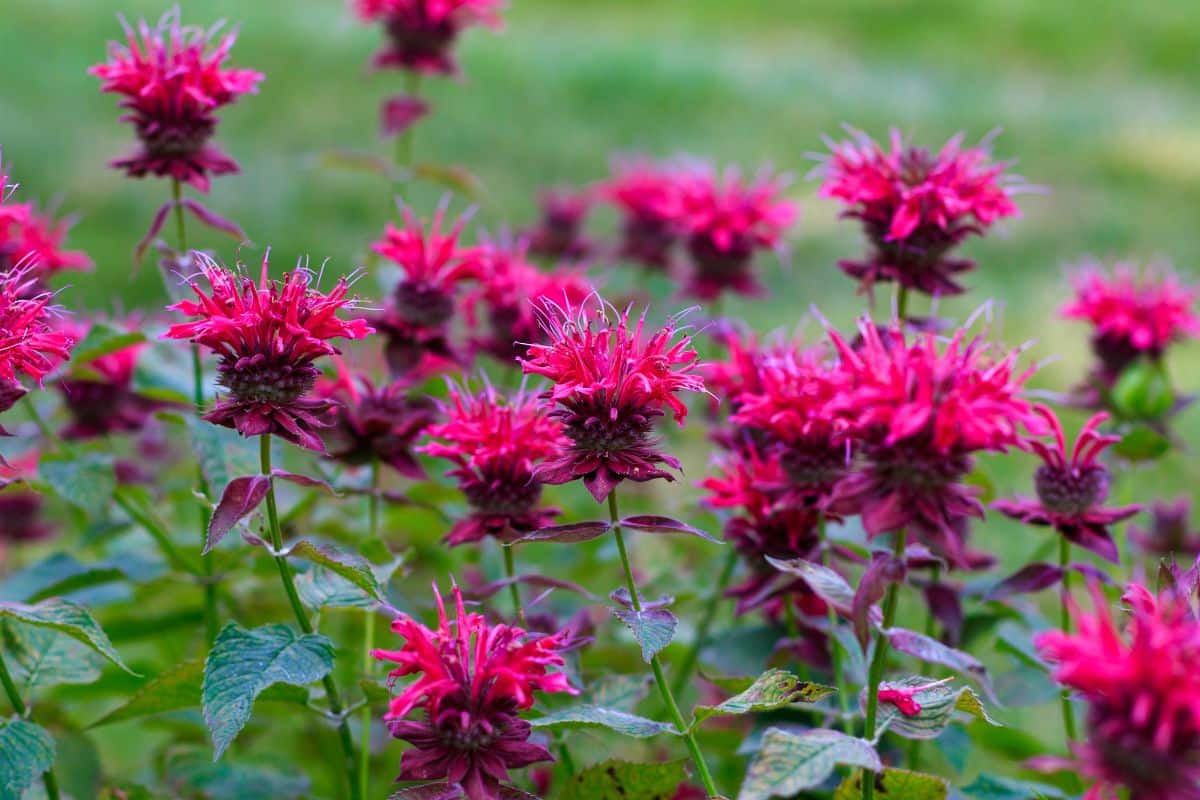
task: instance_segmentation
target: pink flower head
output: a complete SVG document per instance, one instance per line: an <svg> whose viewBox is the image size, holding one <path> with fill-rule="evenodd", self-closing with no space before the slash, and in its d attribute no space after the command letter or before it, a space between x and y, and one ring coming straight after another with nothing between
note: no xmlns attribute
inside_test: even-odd
<svg viewBox="0 0 1200 800"><path fill-rule="evenodd" d="M70 334L56 329L51 323L54 310L52 293L31 291L37 282L27 267L18 267L6 272L0 272L0 412L6 411L26 393L18 378L23 375L41 384L44 377L61 362L67 360L75 340Z"/></svg>
<svg viewBox="0 0 1200 800"><path fill-rule="evenodd" d="M324 445L314 430L331 424L327 417L333 404L326 398L308 396L320 374L313 362L320 357L340 352L329 341L335 338L360 339L374 331L364 319L344 320L337 317L338 310L354 307L347 279L342 277L327 295L310 286L313 275L303 267L286 274L280 282L268 278L269 249L264 257L259 283L239 271L233 272L198 254L199 274L210 287L205 291L196 277L188 282L197 299L181 301L168 307L196 320L171 326L163 338L185 339L208 348L220 357L218 381L228 392L204 418L212 423L234 428L245 437L273 434L317 452L324 452Z"/></svg>
<svg viewBox="0 0 1200 800"><path fill-rule="evenodd" d="M1123 598L1130 613L1125 633L1115 623L1100 589L1093 587L1095 609L1091 614L1075 609L1076 633L1048 630L1034 640L1041 657L1055 665L1054 680L1075 691L1088 703L1086 741L1073 744L1077 768L1097 784L1086 797L1098 800L1117 800L1119 787L1125 787L1138 800L1197 800L1200 796L1200 673L1194 668L1200 656L1200 624L1182 597L1171 592L1157 597L1141 585L1131 584Z"/></svg>
<svg viewBox="0 0 1200 800"><path fill-rule="evenodd" d="M472 25L481 25L497 29L502 25L499 13L504 4L502 0L352 0L355 10L362 21L370 23L379 22L384 26L388 38L384 46L374 57L373 66L378 69L403 69L430 75L455 75L459 71L451 52L461 30Z"/></svg>
<svg viewBox="0 0 1200 800"><path fill-rule="evenodd" d="M237 162L208 144L218 122L216 111L244 94L254 93L264 76L252 70L221 67L236 39L236 33L228 33L213 45L217 27L210 30L181 25L178 8L166 13L153 29L143 19L135 31L125 24L126 44L110 43L108 61L94 66L88 71L102 80L102 91L123 95L121 106L129 112L121 119L133 124L142 146L137 153L111 163L134 178L151 174L189 183L202 192L208 192L209 176L238 172Z"/></svg>
<svg viewBox="0 0 1200 800"><path fill-rule="evenodd" d="M629 308L622 314L598 299L594 307L564 307L546 300L539 311L549 343L531 345L528 357L521 360L525 372L549 378L553 385L542 397L555 408L549 415L561 421L572 444L539 466L535 475L545 483L558 484L581 478L597 501L603 501L623 479L645 482L656 478L675 479L658 464L681 468L676 459L659 451L653 435L654 420L669 410L681 426L688 411L678 395L682 391L705 392L697 355L687 334L676 337L680 317L671 317L665 326L646 336L644 313L631 328Z"/></svg>
<svg viewBox="0 0 1200 800"><path fill-rule="evenodd" d="M1200 319L1195 310L1198 289L1183 284L1171 272L1147 270L1140 274L1131 264L1117 264L1109 274L1097 265L1091 263L1077 272L1072 279L1075 297L1060 309L1064 318L1084 320L1093 326L1092 347L1109 382L1115 381L1125 367L1140 356L1158 360L1172 342L1200 337Z"/></svg>
<svg viewBox="0 0 1200 800"><path fill-rule="evenodd" d="M670 264L670 251L678 237L677 221L682 215L682 195L678 170L663 167L644 159L635 159L617 163L614 176L600 187L600 196L620 210L622 234L620 255L654 269L666 270Z"/></svg>
<svg viewBox="0 0 1200 800"><path fill-rule="evenodd" d="M449 341L449 326L455 314L457 289L464 282L475 278L479 272L478 249L462 247L458 241L468 216L461 216L447 232L441 231L446 209L441 206L428 227L408 209L404 209L404 226L399 228L389 223L383 239L372 245L372 250L400 267L403 273L383 313L371 321L386 338L385 354L393 372L399 374L418 372L444 361L453 362L458 358Z"/></svg>
<svg viewBox="0 0 1200 800"><path fill-rule="evenodd" d="M762 289L751 269L753 256L759 249L779 247L785 230L797 219L798 211L794 204L780 197L785 186L784 178L761 176L748 183L735 171L731 169L720 175L711 170L698 170L682 176L679 181L680 198L677 224L686 238L686 246L692 262L692 271L684 292L699 299L714 299L727 290L746 295L758 294Z"/></svg>
<svg viewBox="0 0 1200 800"><path fill-rule="evenodd" d="M1022 429L1041 434L1044 422L1020 393L1032 370L1016 373L1017 351L993 360L981 337L967 341L965 327L944 344L933 333L919 333L910 343L899 325L882 329L865 320L859 324L862 341L853 347L834 331L829 334L839 355L845 384L826 411L845 421L862 459L855 470L836 484L828 508L836 513L861 514L865 529L871 536L913 525L912 532L954 564L965 565L967 558L961 539L965 517L983 517L983 509L961 480L970 470L972 454L979 451L1002 452L1019 443Z"/></svg>
<svg viewBox="0 0 1200 800"><path fill-rule="evenodd" d="M28 266L40 280L65 270L86 270L92 267L92 260L83 252L63 249L64 240L73 222L70 218L56 220L51 214L39 211L31 204L11 204L0 210L0 272L4 272L19 264Z"/></svg>
<svg viewBox="0 0 1200 800"><path fill-rule="evenodd" d="M446 421L429 428L430 442L420 449L427 454L451 461L455 466L447 474L457 480L472 509L469 517L456 523L445 540L452 545L478 541L489 535L505 542L551 524L559 509L538 507L543 485L534 476L535 465L569 445L558 421L547 416L532 397L521 393L507 400L488 384L482 391L472 394L464 387L452 386L449 398L442 409Z"/></svg>
<svg viewBox="0 0 1200 800"><path fill-rule="evenodd" d="M595 195L589 190L576 190L566 186L542 190L539 199L541 215L538 224L525 233L529 243L529 251L536 255L554 259L578 260L588 255L592 247L582 233L586 218L595 200Z"/></svg>
<svg viewBox="0 0 1200 800"><path fill-rule="evenodd" d="M898 281L901 286L933 295L952 295L964 291L953 276L973 268L973 261L948 257L951 250L969 235L980 235L998 219L1020 214L1012 200L1013 180L1004 174L1007 164L992 162L985 145L962 148L962 134L951 138L937 154L905 143L897 129L890 132L890 147L886 150L862 132L847 128L852 138L829 145L832 152L817 172L823 179L820 196L839 200L847 207L843 215L860 219L873 250L867 261L841 261L841 268L869 289L876 281Z"/></svg>
<svg viewBox="0 0 1200 800"><path fill-rule="evenodd" d="M516 715L533 706L535 692L576 694L563 673L547 670L565 664L561 653L571 642L568 630L540 637L510 625L489 625L483 615L465 612L461 591L455 586L456 621L448 620L443 601L435 586L439 618L437 630L431 630L405 614L394 621L391 629L406 641L400 650L373 650L373 657L400 665L389 673L389 682L410 675L420 675L391 700L386 717L393 736L413 745L402 755L400 780L444 780L461 786L468 800L499 800L501 782L508 779L508 770L552 759L543 746L528 742L531 726ZM423 713L420 720L405 720L417 708Z"/></svg>
<svg viewBox="0 0 1200 800"><path fill-rule="evenodd" d="M1098 427L1109 418L1107 413L1098 413L1085 423L1069 455L1061 424L1055 414L1043 405L1034 410L1043 417L1054 438L1053 447L1036 439L1028 439L1024 445L1044 462L1035 473L1036 499L1024 498L996 501L992 507L1029 525L1053 527L1070 541L1116 563L1120 557L1109 530L1110 526L1139 512L1141 506L1103 507L1109 493L1111 477L1109 471L1098 459L1103 451L1120 440L1119 436L1099 434Z"/></svg>
<svg viewBox="0 0 1200 800"><path fill-rule="evenodd" d="M1200 556L1200 533L1191 522L1191 500L1186 496L1181 496L1171 502L1155 502L1151 508L1151 523L1147 529L1133 524L1129 525L1129 536L1143 553L1153 556L1165 557L1180 553L1194 559Z"/></svg>
<svg viewBox="0 0 1200 800"><path fill-rule="evenodd" d="M333 425L323 433L329 458L354 466L364 466L378 461L391 467L403 476L420 481L426 477L425 471L413 454L418 439L435 418L435 404L426 396L413 394L406 382L397 381L377 386L364 375L352 374L338 357L338 379L323 386L318 384L320 393L337 401Z"/></svg>

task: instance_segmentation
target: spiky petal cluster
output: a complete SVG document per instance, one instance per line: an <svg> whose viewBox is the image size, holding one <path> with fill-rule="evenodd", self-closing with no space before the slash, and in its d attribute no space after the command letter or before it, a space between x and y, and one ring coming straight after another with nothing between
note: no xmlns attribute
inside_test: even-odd
<svg viewBox="0 0 1200 800"><path fill-rule="evenodd" d="M70 218L57 220L48 212L39 211L32 203L9 203L0 206L0 272L6 272L18 265L28 266L40 280L65 270L83 270L91 268L93 262L84 252L64 249L64 240L73 222ZM0 170L0 187L5 179Z"/></svg>
<svg viewBox="0 0 1200 800"><path fill-rule="evenodd" d="M426 477L425 471L413 454L417 441L436 416L436 407L428 396L414 394L403 380L377 385L364 375L352 374L339 362L339 373L337 381L319 388L324 395L337 401L333 424L323 434L330 458L354 466L363 466L378 462L389 466L405 477L420 480Z"/></svg>
<svg viewBox="0 0 1200 800"><path fill-rule="evenodd" d="M1109 529L1111 525L1139 513L1141 506L1103 507L1109 493L1111 475L1099 459L1103 451L1120 440L1118 436L1100 434L1098 428L1109 418L1106 413L1095 414L1083 427L1069 455L1061 423L1050 409L1040 405L1036 409L1054 436L1053 446L1033 438L1025 441L1025 447L1039 456L1043 463L1036 471L1034 479L1037 499L1023 498L997 501L992 507L1029 525L1052 527L1072 542L1116 563L1120 558Z"/></svg>
<svg viewBox="0 0 1200 800"><path fill-rule="evenodd" d="M373 251L402 268L402 275L383 313L371 321L386 338L385 353L390 367L395 374L422 373L458 359L450 342L450 325L455 315L457 304L456 292L462 283L475 277L479 269L477 249L462 246L459 241L467 217L460 217L448 231L442 232L445 207L439 208L428 227L408 209L404 209L404 227L398 227L389 223L381 240L372 245Z"/></svg>
<svg viewBox="0 0 1200 800"><path fill-rule="evenodd" d="M218 125L217 110L237 100L239 96L255 92L264 75L251 70L222 67L237 36L230 32L213 43L215 31L181 25L178 9L168 12L153 29L145 20L139 22L136 31L126 25L126 44L110 43L108 61L92 67L89 72L102 80L102 91L123 95L121 106L129 112L121 119L133 124L142 147L136 153L111 163L136 178L151 174L188 183L203 193L209 189L209 176L238 172L238 166L231 158L208 143Z"/></svg>
<svg viewBox="0 0 1200 800"><path fill-rule="evenodd" d="M471 507L471 514L454 525L445 540L452 545L478 541L488 536L507 541L551 524L559 509L538 506L543 486L534 473L536 464L557 453L569 444L558 421L547 416L534 397L520 393L507 400L489 385L479 392L471 393L463 387L453 387L442 409L445 421L429 428L430 441L420 449L427 454L451 461L455 466L447 474L457 480Z"/></svg>
<svg viewBox="0 0 1200 800"><path fill-rule="evenodd" d="M981 451L1003 451L1018 444L1022 431L1043 432L1044 422L1022 395L1022 385L1033 370L1016 373L1017 352L993 359L981 337L968 340L965 327L945 343L931 333L920 333L910 342L899 325L881 329L866 319L860 323L861 342L853 346L835 332L829 333L840 357L840 367L845 383L826 411L845 421L860 457L855 469L836 484L828 508L835 513L860 514L869 536L908 527L911 533L955 564L966 564L961 523L969 516L981 517L984 509L961 481L970 470L972 454Z"/></svg>
<svg viewBox="0 0 1200 800"><path fill-rule="evenodd" d="M676 224L684 237L691 264L691 270L684 290L685 294L706 300L714 299L726 291L749 295L760 293L761 287L752 270L753 257L758 250L780 246L783 233L796 219L798 212L794 204L780 197L785 185L784 179L764 175L747 182L733 169L721 174L711 170L695 170L679 180L679 204Z"/></svg>
<svg viewBox="0 0 1200 800"><path fill-rule="evenodd" d="M354 0L354 7L361 21L383 24L387 38L383 47L373 58L373 66L378 69L404 69L423 74L455 75L459 70L451 52L461 31L471 25L483 25L495 29L501 26L499 12L504 5L503 0Z"/></svg>
<svg viewBox="0 0 1200 800"><path fill-rule="evenodd" d="M1055 666L1054 679L1077 692L1088 704L1086 741L1073 745L1077 768L1097 784L1084 796L1090 800L1118 800L1122 786L1137 800L1195 800L1200 797L1200 672L1194 668L1200 656L1200 624L1186 601L1172 591L1156 597L1142 585L1131 584L1123 598L1131 615L1124 633L1114 621L1101 591L1094 591L1095 608L1092 613L1075 612L1077 632L1051 631L1040 634L1034 641L1041 656Z"/></svg>
<svg viewBox="0 0 1200 800"><path fill-rule="evenodd" d="M677 459L660 451L653 433L655 419L670 411L681 426L688 410L678 395L682 391L704 392L704 382L699 373L698 356L688 335L677 335L679 317L670 318L664 326L646 335L645 313L631 326L629 309L622 313L598 300L578 307L563 307L548 301L539 309L549 342L530 346L528 357L521 360L525 373L541 375L553 383L542 398L555 409L549 415L561 421L571 444L538 466L536 476L545 483L559 484L580 478L598 502L603 500L625 479L643 482L658 478L675 479L659 465L681 468Z"/></svg>
<svg viewBox="0 0 1200 800"><path fill-rule="evenodd" d="M56 329L51 323L53 295L48 292L35 292L36 280L26 266L0 273L0 412L6 411L26 393L19 380L22 375L39 383L56 366L70 357L70 350L75 340L70 334Z"/></svg>
<svg viewBox="0 0 1200 800"><path fill-rule="evenodd" d="M663 167L644 159L635 159L617 163L613 177L599 188L599 195L618 209L621 215L621 234L620 255L653 269L664 270L670 266L671 250L679 236L677 222L682 213L680 183L681 175L678 169Z"/></svg>
<svg viewBox="0 0 1200 800"><path fill-rule="evenodd" d="M872 250L865 261L839 261L841 268L868 290L876 282L897 281L901 286L935 296L959 294L964 290L954 277L974 267L972 261L951 256L952 250L969 235L980 235L997 220L1020 213L1012 199L1012 179L1005 175L1006 164L993 162L985 145L963 148L961 135L951 138L937 154L906 143L896 129L891 130L887 149L860 131L849 129L850 139L830 144L832 152L817 171L823 179L820 195L838 200L847 208L843 215L860 219Z"/></svg>
<svg viewBox="0 0 1200 800"><path fill-rule="evenodd" d="M536 255L552 259L578 260L588 255L592 247L584 235L583 230L587 216L595 200L595 195L589 190L576 190L566 186L542 190L539 198L540 218L537 224L525 233L529 243L529 251Z"/></svg>
<svg viewBox="0 0 1200 800"><path fill-rule="evenodd" d="M1166 271L1146 270L1140 273L1132 264L1117 264L1109 273L1092 263L1077 271L1072 280L1075 295L1060 311L1065 318L1084 320L1092 326L1092 348L1099 362L1095 376L1110 386L1127 366L1139 357L1159 360L1171 343L1200 337L1200 318L1195 311L1198 288L1185 285L1174 275Z"/></svg>
<svg viewBox="0 0 1200 800"><path fill-rule="evenodd" d="M412 744L402 757L400 780L441 780L460 785L469 800L497 800L509 770L552 759L546 748L528 741L532 728L517 715L533 705L536 693L576 693L562 673L548 670L563 665L562 651L570 644L568 631L540 637L513 626L489 624L481 614L467 613L458 587L454 589L457 618L451 622L435 586L439 617L438 629L432 630L404 615L394 621L391 630L406 641L400 650L374 650L373 657L399 665L389 673L389 681L412 675L419 676L392 699L385 718L393 735ZM421 719L405 719L415 710L421 710Z"/></svg>
<svg viewBox="0 0 1200 800"><path fill-rule="evenodd" d="M236 429L245 437L272 434L321 453L325 448L315 429L329 426L328 414L333 404L326 398L309 396L319 375L315 359L340 352L329 341L335 338L361 339L373 331L364 319L341 320L336 313L354 305L346 278L341 278L327 295L312 287L312 275L302 267L284 275L280 282L268 278L269 250L264 258L258 283L240 271L230 271L203 257L199 261L199 275L188 283L197 300L185 300L168 307L196 320L172 325L163 337L188 340L205 347L220 357L218 381L227 392L204 418L213 423ZM208 288L201 287L201 277Z"/></svg>

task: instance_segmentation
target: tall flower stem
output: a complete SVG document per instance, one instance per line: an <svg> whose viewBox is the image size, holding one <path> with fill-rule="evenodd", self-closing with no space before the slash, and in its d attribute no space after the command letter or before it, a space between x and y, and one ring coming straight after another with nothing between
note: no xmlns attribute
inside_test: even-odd
<svg viewBox="0 0 1200 800"><path fill-rule="evenodd" d="M709 633L721 601L725 595L738 561L738 553L731 547L723 566L716 585L710 595L706 604L692 644L680 665L673 686L673 691L677 694L682 693L687 686L699 658L699 654L707 643Z"/></svg>
<svg viewBox="0 0 1200 800"><path fill-rule="evenodd" d="M832 604L826 604L829 628L831 668L836 687L843 728L848 735L852 731L849 707L849 696L846 685L840 643L834 635L839 623L837 612ZM827 550L826 517L822 512L818 518L819 553L822 566L829 567L829 559Z"/></svg>
<svg viewBox="0 0 1200 800"><path fill-rule="evenodd" d="M1070 575L1068 568L1070 561L1070 542L1065 536L1059 535L1059 564L1062 571L1061 583L1062 587L1060 610L1060 626L1064 633L1069 633L1071 629L1071 619L1069 603L1070 597ZM1077 729L1069 689L1063 689L1060 699L1061 703L1063 723L1068 745L1077 738Z"/></svg>
<svg viewBox="0 0 1200 800"><path fill-rule="evenodd" d="M0 681L15 713L21 717L25 717L27 713L27 707L7 667L2 654L0 654ZM56 777L52 766L42 776L47 798L51 800L59 800L60 795Z"/></svg>
<svg viewBox="0 0 1200 800"><path fill-rule="evenodd" d="M879 688L886 665L889 648L889 644L886 633L894 624L900 584L895 582L888 585L883 606L882 632L877 636L875 652L869 668L866 714L864 737L867 741L875 740ZM874 784L873 773L869 770L864 769L862 775L862 800L872 800L874 796ZM894 557L898 559L903 558L907 540L906 530L902 528L896 533L893 552Z"/></svg>
<svg viewBox="0 0 1200 800"><path fill-rule="evenodd" d="M897 319L903 325L907 315L908 299L909 294L907 288L898 284L897 287L896 301Z"/></svg>
<svg viewBox="0 0 1200 800"><path fill-rule="evenodd" d="M923 741L919 739L911 739L908 744L907 763L909 769L915 771L918 767ZM932 639L936 632L936 622L932 609L927 606L924 628L924 634ZM931 568L931 585L937 585L940 580L941 568L936 562ZM929 668L928 662L922 661L919 666L917 674L924 676Z"/></svg>
<svg viewBox="0 0 1200 800"><path fill-rule="evenodd" d="M519 588L516 578L513 549L510 544L501 544L504 560L506 578L509 582L509 592L514 611L514 615L519 619L522 626L526 626L525 613L521 600Z"/></svg>
<svg viewBox="0 0 1200 800"><path fill-rule="evenodd" d="M314 629L298 595L292 570L286 556L278 554L283 548L283 543L273 482L270 482L266 495L266 503L269 531L272 547L277 553L274 557L285 592L300 629L305 634L314 634ZM355 752L349 725L343 714L343 708L336 682L331 672L322 679L331 714L338 718L338 732L344 755L346 774L349 782L351 800L364 800L361 789ZM271 454L271 438L268 433L260 436L260 472L270 481L272 473Z"/></svg>
<svg viewBox="0 0 1200 800"><path fill-rule="evenodd" d="M395 160L396 165L407 171L411 170L414 151L414 124L409 127L398 135L396 143ZM405 77L405 85L406 93L414 98L419 98L421 77L418 73L410 72Z"/></svg>
<svg viewBox="0 0 1200 800"><path fill-rule="evenodd" d="M361 710L358 777L360 784L360 791L363 798L370 798L370 772L371 736L373 716L371 705L368 701ZM381 467L378 457L371 462L371 479L368 503L368 523L369 537L374 540L379 536L380 514L380 491ZM370 676L374 662L371 653L374 648L375 628L374 607L364 608L363 619L364 630L361 653L361 668L364 676Z"/></svg>
<svg viewBox="0 0 1200 800"><path fill-rule="evenodd" d="M656 683L678 732L684 739L697 773L709 798L720 796L693 731L689 728L680 710L670 686L666 678L659 658L656 653L650 660ZM608 495L608 503L613 532L620 556L633 609L640 613L642 609L620 523L617 495L615 489Z"/></svg>

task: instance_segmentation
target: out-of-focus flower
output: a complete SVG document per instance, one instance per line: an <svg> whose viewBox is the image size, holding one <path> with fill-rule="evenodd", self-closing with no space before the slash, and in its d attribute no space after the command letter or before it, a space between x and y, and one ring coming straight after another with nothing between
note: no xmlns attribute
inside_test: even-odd
<svg viewBox="0 0 1200 800"><path fill-rule="evenodd" d="M833 330L829 333L839 355L843 384L827 411L846 423L859 456L854 468L835 485L827 508L836 514L859 514L869 536L904 528L952 564L966 566L968 559L962 539L965 517L983 517L983 507L962 480L970 471L972 454L979 451L1002 452L1019 443L1023 429L1040 435L1045 423L1020 393L1032 370L1016 374L1017 351L995 360L981 338L967 339L966 328L958 330L947 344L931 333L918 333L910 343L899 325L881 329L866 319L860 323L861 341L854 347Z"/></svg>
<svg viewBox="0 0 1200 800"><path fill-rule="evenodd" d="M1200 673L1194 668L1200 656L1200 625L1186 600L1173 592L1156 597L1142 585L1131 584L1123 598L1131 615L1124 635L1115 623L1100 589L1093 591L1095 608L1091 614L1075 610L1077 632L1051 631L1040 634L1034 641L1041 656L1055 666L1054 679L1078 693L1088 704L1086 741L1073 743L1074 767L1097 784L1085 796L1090 800L1117 800L1122 786L1137 800L1195 800L1200 797Z"/></svg>
<svg viewBox="0 0 1200 800"><path fill-rule="evenodd" d="M1173 501L1154 503L1151 507L1151 524L1146 528L1131 524L1128 529L1129 535L1142 552L1154 556L1186 555L1191 558L1200 557L1200 531L1193 527L1191 521L1191 500L1186 496L1180 496Z"/></svg>
<svg viewBox="0 0 1200 800"><path fill-rule="evenodd" d="M452 545L478 541L490 535L505 542L550 524L559 511L555 508L538 507L543 485L534 475L535 465L568 445L559 422L546 416L533 397L520 394L508 399L502 397L488 384L482 391L472 394L463 387L453 387L442 409L446 421L433 425L428 432L432 440L420 449L427 454L451 461L456 466L446 474L457 480L471 507L470 515L453 526L445 540Z"/></svg>
<svg viewBox="0 0 1200 800"><path fill-rule="evenodd" d="M1036 471L1034 480L1037 499L1019 498L994 502L993 508L1028 525L1052 527L1070 541L1115 563L1120 559L1109 529L1112 524L1128 518L1140 511L1140 506L1104 507L1109 491L1111 479L1109 471L1098 459L1103 451L1120 440L1120 437L1100 434L1097 428L1109 418L1105 413L1095 414L1083 427L1069 456L1060 420L1050 409L1040 405L1035 409L1044 419L1055 440L1053 447L1035 439L1026 440L1025 447L1035 453L1044 462Z"/></svg>
<svg viewBox="0 0 1200 800"><path fill-rule="evenodd" d="M52 326L51 319L54 310L51 293L33 291L36 280L28 267L19 267L0 273L0 412L7 411L27 392L18 379L23 375L34 380L40 385L44 377L61 362L67 360L75 340L71 335ZM0 426L0 436L5 432Z"/></svg>
<svg viewBox="0 0 1200 800"><path fill-rule="evenodd" d="M541 216L536 226L525 232L530 252L535 255L553 259L579 260L590 254L592 246L584 236L583 229L586 218L595 200L595 194L588 190L576 190L564 187L542 190L539 199Z"/></svg>
<svg viewBox="0 0 1200 800"><path fill-rule="evenodd" d="M427 396L413 394L406 382L397 381L377 386L365 376L352 374L338 359L338 380L318 387L322 394L337 401L333 424L323 434L329 457L355 467L369 465L377 461L390 466L403 476L420 481L426 477L425 471L413 454L417 440L436 417L435 403Z"/></svg>
<svg viewBox="0 0 1200 800"><path fill-rule="evenodd" d="M199 274L209 286L207 292L195 278L188 283L198 299L181 301L168 307L196 320L171 326L163 338L185 339L208 348L220 357L217 382L228 391L203 418L213 423L235 429L245 437L273 434L309 449L324 453L324 446L315 429L329 426L330 399L309 395L319 375L315 359L340 352L328 341L335 338L361 339L373 331L364 319L343 320L336 317L337 311L355 306L345 277L326 295L311 286L312 275L303 267L285 274L281 282L268 278L269 250L264 257L259 283L242 273L228 270L205 258L199 258Z"/></svg>
<svg viewBox="0 0 1200 800"><path fill-rule="evenodd" d="M656 478L675 479L659 465L681 468L677 459L660 451L653 431L655 419L670 411L681 426L688 410L678 395L682 391L705 392L697 355L687 335L676 336L680 317L671 317L664 326L646 337L644 313L631 328L629 310L620 313L597 298L597 303L565 308L546 300L539 311L549 343L531 345L528 357L521 361L525 372L543 376L554 384L542 397L555 408L549 415L561 421L571 444L538 466L534 474L546 484L559 484L580 478L596 499L602 503L623 479L645 482Z"/></svg>
<svg viewBox="0 0 1200 800"><path fill-rule="evenodd" d="M409 209L404 210L404 226L399 228L389 223L383 239L371 245L374 251L401 268L403 275L391 295L384 312L371 320L386 340L385 353L390 368L397 374L421 374L458 359L450 340L450 324L455 315L458 289L462 283L477 276L479 269L477 249L464 247L458 241L467 218L461 216L448 232L442 232L445 210L439 207L428 229Z"/></svg>
<svg viewBox="0 0 1200 800"><path fill-rule="evenodd" d="M692 266L683 293L704 300L716 299L726 290L751 296L762 291L752 268L753 257L758 250L780 246L783 233L796 219L798 212L794 204L780 197L785 185L784 180L763 175L748 183L733 169L719 175L713 170L693 170L679 178L679 202L676 223L683 235Z"/></svg>
<svg viewBox="0 0 1200 800"><path fill-rule="evenodd" d="M363 22L383 24L387 38L383 48L373 57L373 66L378 69L403 69L424 74L455 75L459 70L451 52L462 29L474 25L483 25L495 29L501 26L499 12L504 6L503 0L353 0L354 9Z"/></svg>
<svg viewBox="0 0 1200 800"><path fill-rule="evenodd" d="M986 146L962 148L962 135L955 136L937 153L907 144L897 130L891 130L887 149L871 140L865 133L849 128L850 139L829 144L831 152L817 172L823 180L820 195L838 200L847 207L843 215L859 219L872 249L865 261L839 261L840 267L868 291L875 282L896 281L903 287L936 296L957 294L963 291L955 276L974 267L973 261L950 256L953 248L969 235L980 235L997 220L1020 213L1012 199L1015 179L1005 174L1007 164L993 162Z"/></svg>
<svg viewBox="0 0 1200 800"><path fill-rule="evenodd" d="M543 746L529 742L532 727L517 714L533 705L536 692L576 694L563 673L548 670L565 664L561 654L570 643L571 633L564 631L548 636L531 635L517 626L489 625L483 615L465 612L461 591L454 589L457 619L451 623L435 586L439 617L438 629L432 630L404 615L394 621L391 630L406 641L400 650L373 650L373 657L400 665L389 673L389 682L409 675L420 675L391 700L385 719L393 736L413 745L401 757L400 780L443 780L460 785L469 800L497 800L509 770L553 758ZM417 708L423 713L420 720L405 719Z"/></svg>
<svg viewBox="0 0 1200 800"><path fill-rule="evenodd" d="M217 28L209 30L181 25L178 7L164 15L155 28L140 20L136 31L126 25L126 44L110 43L108 61L94 66L88 71L102 80L102 91L123 95L121 106L128 111L122 120L133 124L142 149L111 164L135 178L151 174L189 183L203 193L209 189L209 176L238 172L238 166L231 158L208 143L217 126L216 110L237 100L239 96L255 92L264 75L248 69L230 69L222 66L237 36L230 32L214 43Z"/></svg>
<svg viewBox="0 0 1200 800"><path fill-rule="evenodd" d="M1200 337L1200 319L1195 310L1198 289L1182 284L1176 276L1166 271L1145 270L1140 274L1132 264L1117 264L1109 273L1094 264L1087 264L1071 278L1076 296L1061 308L1064 318L1087 321L1093 328L1091 343L1099 364L1093 377L1109 388L1125 368L1139 357L1159 360L1171 343Z"/></svg>
<svg viewBox="0 0 1200 800"><path fill-rule="evenodd" d="M381 106L381 133L385 138L399 136L428 114L430 110L430 104L425 100L415 95L396 95L387 99Z"/></svg>
<svg viewBox="0 0 1200 800"><path fill-rule="evenodd" d="M43 515L43 500L41 495L23 488L19 485L28 477L36 474L39 454L35 449L9 461L0 457L0 559L8 546L43 540L54 534L54 529Z"/></svg>
<svg viewBox="0 0 1200 800"><path fill-rule="evenodd" d="M84 252L64 249L64 240L74 220L70 218L56 219L49 213L40 211L31 203L8 203L0 206L0 272L6 272L19 265L28 267L38 279L42 280L64 270L85 270L92 268L92 261ZM2 194L5 177L0 167L0 194Z"/></svg>
<svg viewBox="0 0 1200 800"><path fill-rule="evenodd" d="M598 194L620 211L622 239L619 254L653 269L665 270L670 266L671 250L679 235L677 221L681 215L681 190L678 170L662 167L643 158L619 162L616 166L615 175L600 187Z"/></svg>

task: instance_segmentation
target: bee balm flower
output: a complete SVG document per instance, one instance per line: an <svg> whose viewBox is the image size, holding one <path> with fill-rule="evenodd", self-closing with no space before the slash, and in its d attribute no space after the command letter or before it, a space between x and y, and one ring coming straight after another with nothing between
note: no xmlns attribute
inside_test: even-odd
<svg viewBox="0 0 1200 800"><path fill-rule="evenodd" d="M69 358L74 339L71 335L53 327L50 320L53 310L51 293L30 291L37 282L26 266L0 273L0 412L8 410L27 392L18 379L23 375L41 384L44 377L61 362Z"/></svg>
<svg viewBox="0 0 1200 800"><path fill-rule="evenodd" d="M472 25L483 25L494 28L500 27L501 21L498 12L503 6L502 0L355 0L354 7L360 19L366 22L381 22L387 34L387 44L374 56L373 65L377 68L406 69L417 73L452 75L458 71L451 51L461 30Z"/></svg>

